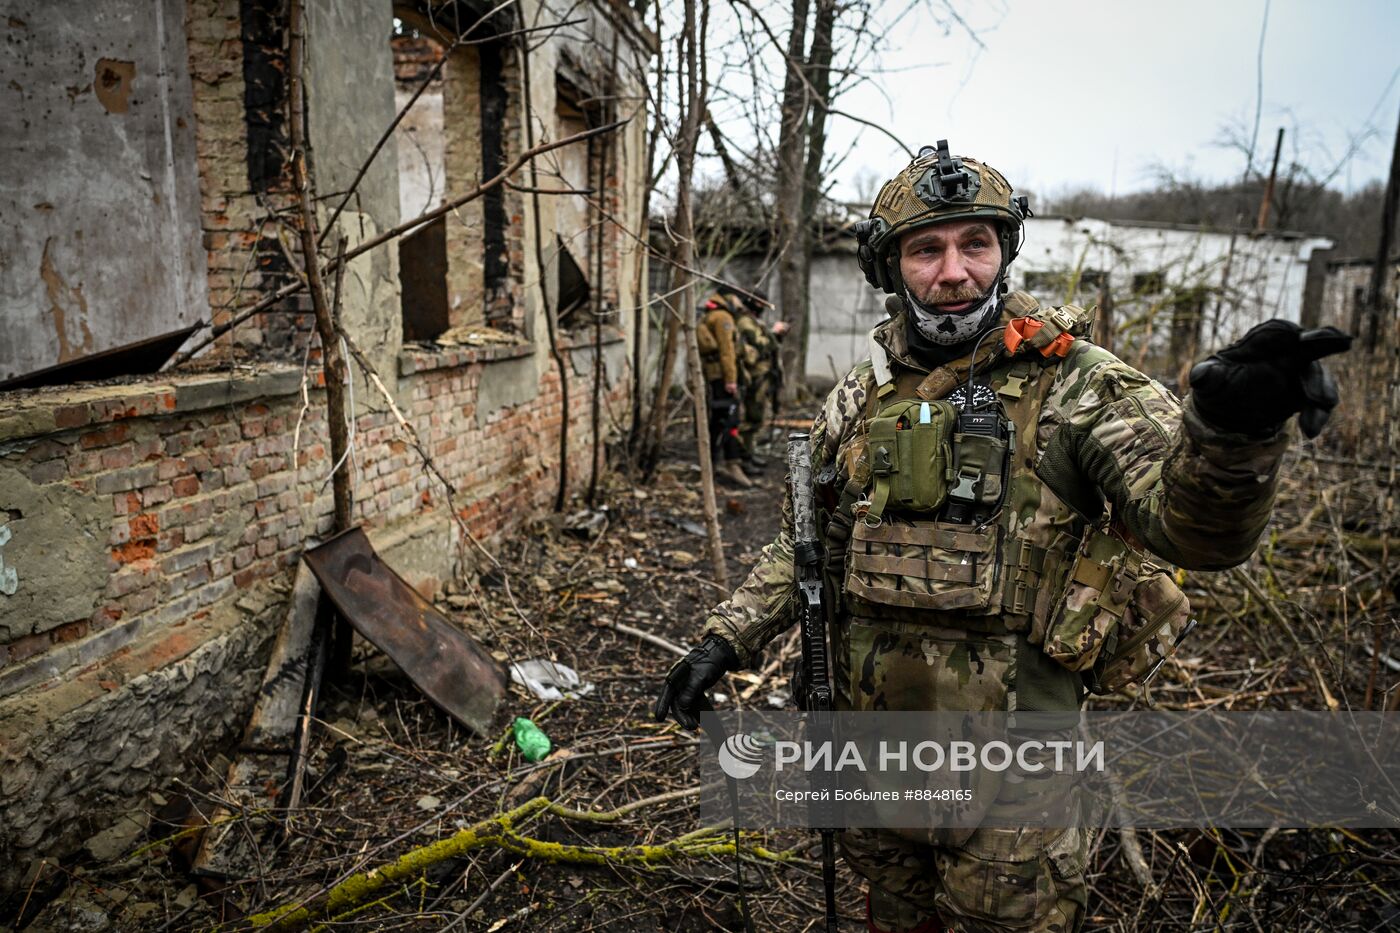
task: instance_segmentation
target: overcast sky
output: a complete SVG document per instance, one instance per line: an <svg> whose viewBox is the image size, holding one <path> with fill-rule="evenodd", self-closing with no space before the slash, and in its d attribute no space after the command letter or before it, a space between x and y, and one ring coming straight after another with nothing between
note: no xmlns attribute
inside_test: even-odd
<svg viewBox="0 0 1400 933"><path fill-rule="evenodd" d="M1256 96L1256 60L1265 0L957 0L956 8L986 47L981 49L957 26L948 34L929 12L915 13L896 30L897 48L883 59L888 68L908 70L876 78L889 100L870 85L851 91L837 107L886 124L914 148L946 136L954 150L984 159L1004 172L1017 188L1043 194L1082 184L1122 193L1152 185L1154 164L1213 181L1238 178L1244 155L1215 145L1227 123L1252 127ZM1283 161L1298 157L1322 176L1342 161L1353 137L1371 126L1376 132L1347 163L1332 184L1350 190L1387 172L1400 104L1400 0L1273 0L1268 9L1262 72L1263 102L1256 162L1270 159L1278 127L1287 127ZM856 199L862 173L886 177L906 159L892 142L867 128L856 151L836 170L837 198ZM859 127L839 118L832 123L833 153L844 151Z"/></svg>

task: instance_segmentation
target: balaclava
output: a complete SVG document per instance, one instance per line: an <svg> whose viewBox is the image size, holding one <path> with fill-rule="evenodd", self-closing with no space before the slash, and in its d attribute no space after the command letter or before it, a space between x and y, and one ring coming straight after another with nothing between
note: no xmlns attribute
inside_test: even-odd
<svg viewBox="0 0 1400 933"><path fill-rule="evenodd" d="M935 344L946 346L961 344L973 338L992 325L998 319L1002 278L1000 274L978 305L956 313L942 312L926 305L914 297L906 286L902 297L912 316L912 323L922 336Z"/></svg>

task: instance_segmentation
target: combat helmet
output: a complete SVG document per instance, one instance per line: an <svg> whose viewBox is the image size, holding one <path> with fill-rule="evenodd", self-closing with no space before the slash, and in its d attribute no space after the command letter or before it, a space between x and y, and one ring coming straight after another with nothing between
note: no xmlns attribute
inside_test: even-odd
<svg viewBox="0 0 1400 933"><path fill-rule="evenodd" d="M999 231L1002 259L998 281L1021 247L1024 219L1032 215L1026 196L1013 196L1013 189L1004 176L990 166L967 157L951 157L947 140L939 140L936 147L924 146L908 166L883 186L871 209L870 218L855 225L858 262L870 285L894 295L904 291L895 249L903 233L943 221L978 218L994 222Z"/></svg>

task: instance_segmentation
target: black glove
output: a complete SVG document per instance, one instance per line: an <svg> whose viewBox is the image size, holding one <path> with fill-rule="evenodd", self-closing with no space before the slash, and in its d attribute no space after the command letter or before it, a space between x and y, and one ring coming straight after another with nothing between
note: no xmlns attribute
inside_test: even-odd
<svg viewBox="0 0 1400 933"><path fill-rule="evenodd" d="M719 635L709 634L702 643L674 665L669 672L655 706L654 717L660 723L671 714L684 729L696 730L704 693L730 671L738 669L740 660L733 647Z"/></svg>
<svg viewBox="0 0 1400 933"><path fill-rule="evenodd" d="M1276 432L1290 416L1300 412L1299 427L1308 438L1317 437L1339 399L1336 382L1318 360L1348 350L1353 338L1332 326L1304 331L1297 324L1275 318L1253 327L1241 339L1191 368L1190 381L1196 411L1211 425L1225 431L1265 437Z"/></svg>

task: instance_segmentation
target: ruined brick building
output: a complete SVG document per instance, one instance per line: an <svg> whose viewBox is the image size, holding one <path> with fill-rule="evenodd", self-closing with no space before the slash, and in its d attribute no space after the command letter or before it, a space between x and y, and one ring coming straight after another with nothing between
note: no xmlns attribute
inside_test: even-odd
<svg viewBox="0 0 1400 933"><path fill-rule="evenodd" d="M276 0L115 0L93 5L8 2L0 121L0 529L0 894L18 889L39 858L70 854L125 801L161 785L242 727L292 569L306 541L330 528L329 452L315 341L303 293L237 325L187 365L160 368L177 346L193 346L216 324L293 281L298 258L287 156L287 3ZM322 225L355 185L325 240L328 256L342 236L350 249L496 174L532 145L631 116L620 131L547 154L486 195L353 260L344 274L342 320L460 493L459 509L474 535L489 541L552 507L560 468L561 367L568 392L568 492L585 489L595 468L593 424L608 432L627 421L635 355L646 351L636 323L645 259L630 231L643 229L645 66L656 41L620 0L579 4L307 0L306 124ZM383 555L424 593L460 573L447 506L373 386L357 371L352 385L355 513ZM426 81L428 87L356 186L354 179L402 104ZM304 360L313 379L303 402Z"/></svg>

